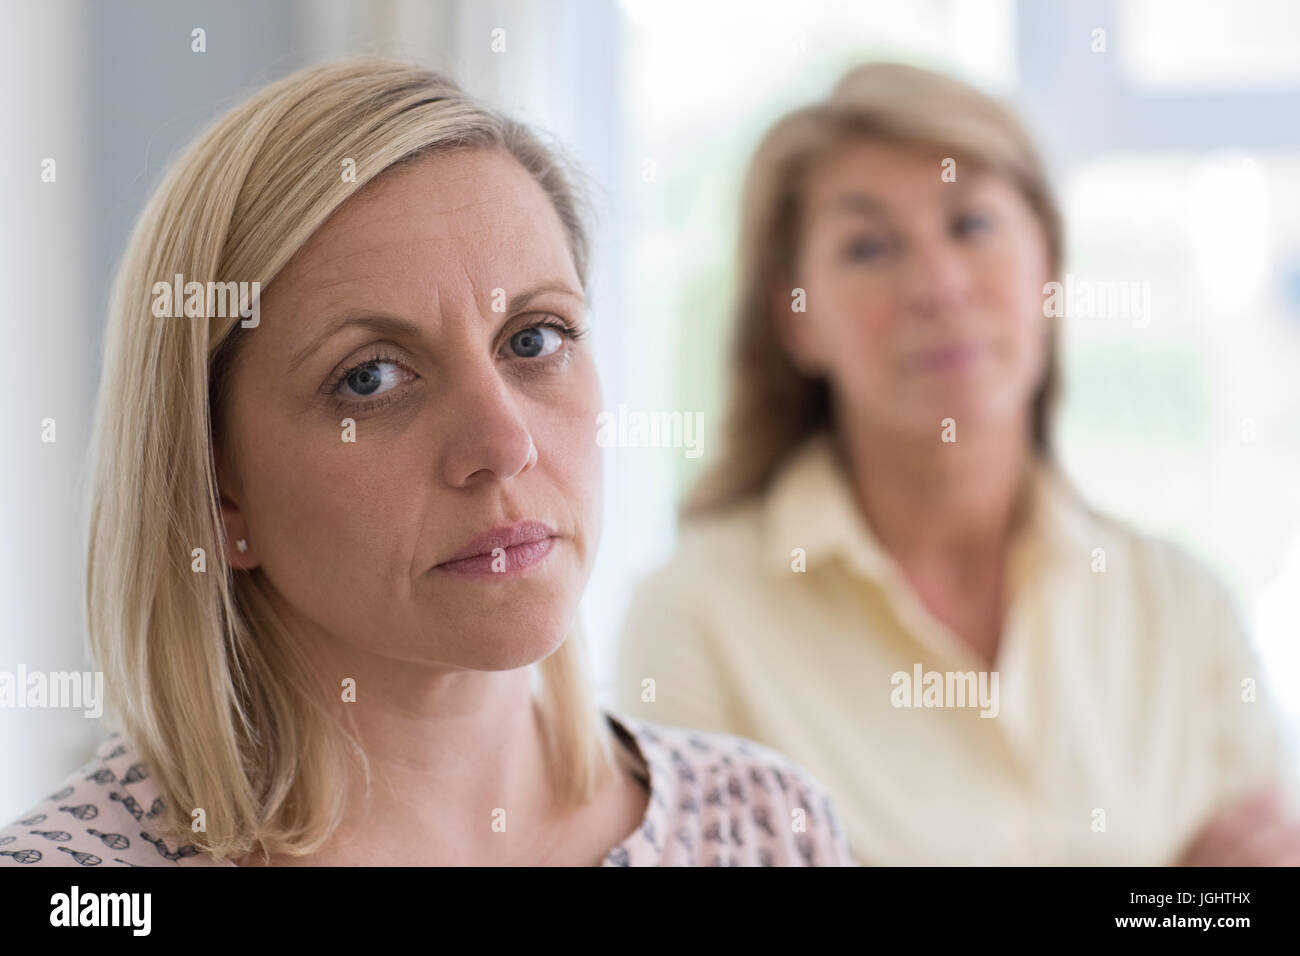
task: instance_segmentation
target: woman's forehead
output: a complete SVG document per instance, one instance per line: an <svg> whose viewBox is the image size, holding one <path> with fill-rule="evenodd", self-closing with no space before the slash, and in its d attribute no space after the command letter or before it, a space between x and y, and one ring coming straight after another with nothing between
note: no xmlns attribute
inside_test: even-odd
<svg viewBox="0 0 1300 956"><path fill-rule="evenodd" d="M841 156L839 162L827 165L809 183L806 208L810 217L886 214L901 209L916 208L921 202L937 206L947 206L975 192L999 188L1001 178L982 164L953 161L936 151L916 148L906 151L893 146L893 153L870 152ZM956 170L956 178L945 178L940 174L946 169Z"/></svg>
<svg viewBox="0 0 1300 956"><path fill-rule="evenodd" d="M561 276L578 285L564 229L544 190L521 165L505 154L485 150L434 155L383 174L337 210L290 261L268 292L268 301L292 291L295 299L336 299L359 293L424 287L435 281L445 287L466 283L504 288L544 277Z"/></svg>
<svg viewBox="0 0 1300 956"><path fill-rule="evenodd" d="M331 269L346 261L348 255L376 245L387 252L409 248L412 243L426 243L426 247L412 251L423 255L437 250L438 244L472 241L486 231L507 229L517 232L551 225L548 218L559 222L543 189L521 165L507 154L493 150L459 150L426 156L383 172L340 206L310 238L295 258L312 259L315 265Z"/></svg>

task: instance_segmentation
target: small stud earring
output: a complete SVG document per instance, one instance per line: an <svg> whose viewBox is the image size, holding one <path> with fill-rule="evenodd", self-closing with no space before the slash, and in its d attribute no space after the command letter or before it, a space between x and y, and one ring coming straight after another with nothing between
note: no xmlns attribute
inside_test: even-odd
<svg viewBox="0 0 1300 956"><path fill-rule="evenodd" d="M239 539L236 543L237 551L243 552L247 550L247 543L246 539Z"/></svg>

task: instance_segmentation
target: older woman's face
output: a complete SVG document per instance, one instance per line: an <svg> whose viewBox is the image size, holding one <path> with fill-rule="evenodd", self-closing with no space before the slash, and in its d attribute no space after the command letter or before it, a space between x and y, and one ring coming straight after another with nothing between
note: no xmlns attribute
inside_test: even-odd
<svg viewBox="0 0 1300 956"><path fill-rule="evenodd" d="M939 436L943 418L955 419L959 441L963 428L1025 415L1045 371L1048 322L1043 313L1043 286L1050 278L1045 234L1021 193L1004 179L957 163L955 183L941 179L942 155L862 141L841 148L816 167L806 188L802 239L795 277L806 294L806 313L791 311L791 289L778 290L776 303L790 352L807 372L827 376L836 398L856 420L903 434Z"/></svg>
<svg viewBox="0 0 1300 956"><path fill-rule="evenodd" d="M433 155L387 172L361 189L321 227L265 292L260 326L232 333L250 336L233 372L227 419L232 461L219 463L225 508L245 523L249 550L231 555L237 565L258 567L292 615L345 644L394 659L484 670L512 669L542 659L563 642L589 573L599 532L600 460L594 429L601 396L591 350L572 333L585 331L585 305L563 227L546 194L522 166L504 152L475 150Z"/></svg>

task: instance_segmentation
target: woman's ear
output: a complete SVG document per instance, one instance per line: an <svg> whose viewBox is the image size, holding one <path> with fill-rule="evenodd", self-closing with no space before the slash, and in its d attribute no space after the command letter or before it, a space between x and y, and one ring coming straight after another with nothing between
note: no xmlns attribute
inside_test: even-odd
<svg viewBox="0 0 1300 956"><path fill-rule="evenodd" d="M226 464L218 443L214 443L213 450L214 471L217 477L219 501L222 519L223 544L227 561L231 567L244 570L255 568L260 562L250 537L248 525L237 500L239 493L238 485L233 475L227 472Z"/></svg>
<svg viewBox="0 0 1300 956"><path fill-rule="evenodd" d="M243 570L251 570L261 562L250 538L247 524L237 504L223 496L221 500L221 510L224 533L226 558L231 567Z"/></svg>

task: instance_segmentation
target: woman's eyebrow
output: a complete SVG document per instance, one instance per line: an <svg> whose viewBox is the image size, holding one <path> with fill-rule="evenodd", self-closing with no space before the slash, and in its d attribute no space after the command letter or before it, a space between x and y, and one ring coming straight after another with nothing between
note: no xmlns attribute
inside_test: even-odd
<svg viewBox="0 0 1300 956"><path fill-rule="evenodd" d="M831 198L822 204L820 212L827 213L837 213L846 212L851 214L884 216L886 212L884 206L873 198L865 194L854 192L845 192Z"/></svg>
<svg viewBox="0 0 1300 956"><path fill-rule="evenodd" d="M967 199L970 195L978 193L992 178L990 173L979 167L967 168L964 175L957 180L945 186L945 199L951 204Z"/></svg>
<svg viewBox="0 0 1300 956"><path fill-rule="evenodd" d="M333 336L350 327L357 326L381 333L396 336L418 337L425 329L420 323L395 316L379 314L361 314L345 316L329 324L291 359L287 371L291 373ZM540 285L518 294L509 300L506 314L513 314L525 308L537 298L547 293L557 293L569 296L585 303L585 297L566 284L553 282Z"/></svg>
<svg viewBox="0 0 1300 956"><path fill-rule="evenodd" d="M585 306L586 300L584 295L570 287L567 283L559 282L549 282L538 285L511 298L506 311L510 314L516 313L525 308L537 298L547 293L555 293L565 295L576 299Z"/></svg>
<svg viewBox="0 0 1300 956"><path fill-rule="evenodd" d="M387 315L354 315L344 317L331 323L291 359L287 372L291 373L333 336L347 328L354 326L359 326L390 335L418 336L423 329L419 323L409 320Z"/></svg>

